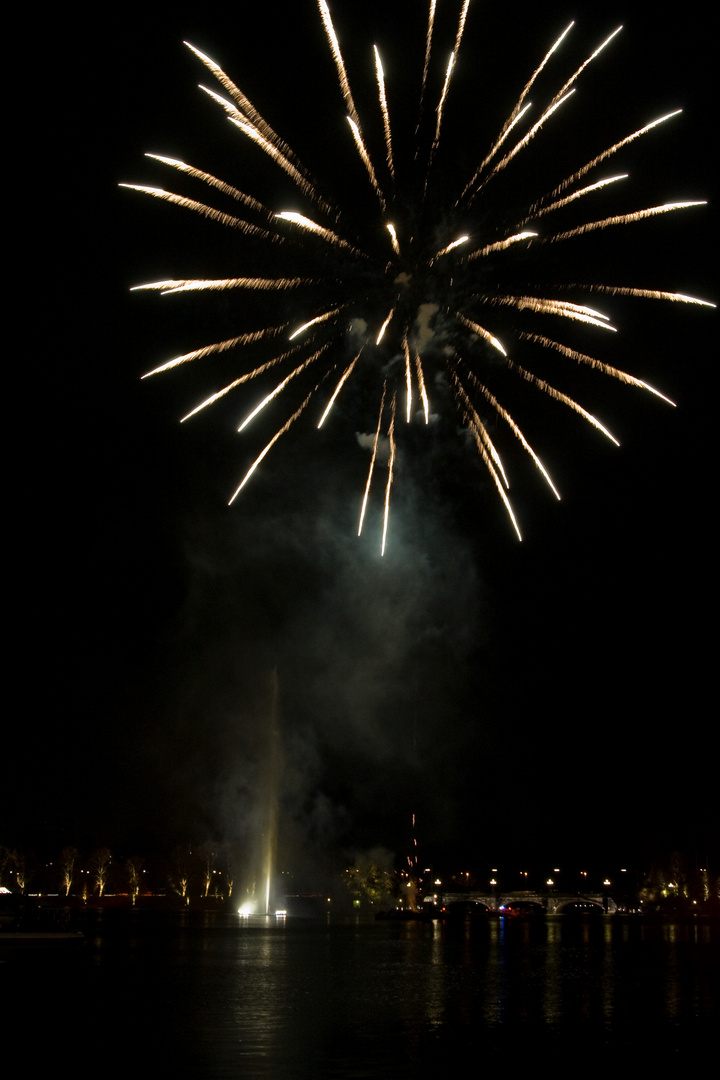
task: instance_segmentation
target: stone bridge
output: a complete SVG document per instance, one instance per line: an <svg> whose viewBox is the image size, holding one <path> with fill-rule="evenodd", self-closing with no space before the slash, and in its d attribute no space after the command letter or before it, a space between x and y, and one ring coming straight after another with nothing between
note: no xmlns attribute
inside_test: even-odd
<svg viewBox="0 0 720 1080"><path fill-rule="evenodd" d="M443 893L440 899L443 907L455 903L473 903L482 904L491 911L501 913L504 908L520 905L534 904L548 914L561 914L566 910L579 904L592 906L602 912L615 913L617 906L614 900L606 894L598 893L573 894L560 892L542 893L527 891L487 893L487 892L466 891Z"/></svg>

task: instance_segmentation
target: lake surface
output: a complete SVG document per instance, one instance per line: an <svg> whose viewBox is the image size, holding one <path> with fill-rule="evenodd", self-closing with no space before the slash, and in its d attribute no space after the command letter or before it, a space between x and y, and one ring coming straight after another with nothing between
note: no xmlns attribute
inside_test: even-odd
<svg viewBox="0 0 720 1080"><path fill-rule="evenodd" d="M102 1076L117 1068L127 1075L208 1078L405 1077L487 1066L551 1064L585 1070L599 1063L687 1068L716 1053L719 1027L720 924L716 921L654 922L615 916L576 918L550 916L539 921L496 919L486 925L377 922L360 918L335 921L242 922L234 915L191 913L175 915L110 911L87 916L85 945L68 952L0 952L3 1025L11 1039L30 1022L34 1038L21 1037L25 1065L32 1070L69 1065Z"/></svg>

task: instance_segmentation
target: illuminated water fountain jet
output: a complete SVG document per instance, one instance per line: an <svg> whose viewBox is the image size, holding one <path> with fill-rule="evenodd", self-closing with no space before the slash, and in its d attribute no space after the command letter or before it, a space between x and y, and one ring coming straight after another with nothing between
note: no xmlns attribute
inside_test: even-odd
<svg viewBox="0 0 720 1080"><path fill-rule="evenodd" d="M280 732L279 685L277 670L272 671L267 712L267 731L262 762L258 772L258 808L256 842L253 857L253 882L251 899L239 909L240 916L284 914L276 910L276 899L274 895L274 883L278 828L279 794L283 763L282 745Z"/></svg>

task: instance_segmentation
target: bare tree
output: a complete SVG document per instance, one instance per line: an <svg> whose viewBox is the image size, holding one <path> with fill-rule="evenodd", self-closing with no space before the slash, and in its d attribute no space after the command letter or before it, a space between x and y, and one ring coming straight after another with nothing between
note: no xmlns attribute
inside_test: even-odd
<svg viewBox="0 0 720 1080"><path fill-rule="evenodd" d="M15 877L16 883L21 892L25 892L27 881L26 864L24 854L15 849L10 856L15 869Z"/></svg>
<svg viewBox="0 0 720 1080"><path fill-rule="evenodd" d="M16 869L15 873L17 886L24 894L37 870L38 866L37 860L34 854L16 849L12 853L11 857Z"/></svg>
<svg viewBox="0 0 720 1080"><path fill-rule="evenodd" d="M207 898L209 894L215 871L215 862L217 845L207 840L198 850L197 854L201 864L202 870L203 896Z"/></svg>
<svg viewBox="0 0 720 1080"><path fill-rule="evenodd" d="M90 872L94 886L97 890L99 898L102 897L106 887L109 875L112 856L108 847L103 847L95 850L90 857L89 864Z"/></svg>
<svg viewBox="0 0 720 1080"><path fill-rule="evenodd" d="M240 863L239 850L235 845L227 844L224 850L225 876L225 880L227 891L227 900L232 897L235 881Z"/></svg>
<svg viewBox="0 0 720 1080"><path fill-rule="evenodd" d="M133 907L135 905L137 897L139 894L142 870L145 860L137 856L132 856L125 861L125 868L128 878Z"/></svg>
<svg viewBox="0 0 720 1080"><path fill-rule="evenodd" d="M188 889L190 877L191 857L191 852L183 847L179 846L173 850L172 865L169 880L170 887L187 902L189 902Z"/></svg>
<svg viewBox="0 0 720 1080"><path fill-rule="evenodd" d="M14 853L7 847L3 845L0 845L0 888L5 884L5 877L14 862Z"/></svg>
<svg viewBox="0 0 720 1080"><path fill-rule="evenodd" d="M69 895L72 884L75 865L79 857L79 853L76 847L70 846L62 849L60 856L60 883L62 888L64 888L66 897Z"/></svg>

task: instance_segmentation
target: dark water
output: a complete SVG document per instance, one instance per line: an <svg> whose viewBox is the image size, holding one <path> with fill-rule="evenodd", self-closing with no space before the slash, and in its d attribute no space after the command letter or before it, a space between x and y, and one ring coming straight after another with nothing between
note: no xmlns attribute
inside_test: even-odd
<svg viewBox="0 0 720 1080"><path fill-rule="evenodd" d="M482 927L405 923L288 921L285 925L241 924L236 916L107 912L86 923L87 943L72 953L0 953L3 1026L12 1040L30 1025L23 1058L30 1070L84 1061L83 1072L110 1074L114 1066L127 1075L209 1078L244 1077L405 1077L437 1070L548 1063L594 1072L596 1064L626 1063L685 1068L716 1052L719 1020L720 925L716 922L652 923L609 917L578 919L552 916L539 923L499 920Z"/></svg>

